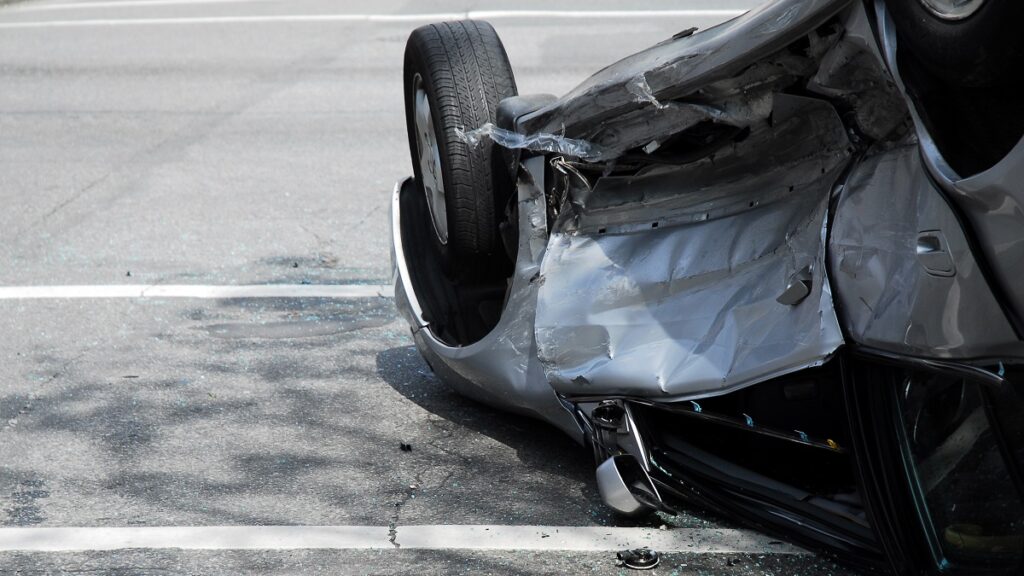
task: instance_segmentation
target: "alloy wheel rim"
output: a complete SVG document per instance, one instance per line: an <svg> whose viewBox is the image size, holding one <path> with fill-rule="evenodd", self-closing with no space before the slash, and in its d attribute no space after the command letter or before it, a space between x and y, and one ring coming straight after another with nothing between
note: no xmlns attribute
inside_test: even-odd
<svg viewBox="0 0 1024 576"><path fill-rule="evenodd" d="M942 19L954 21L967 18L975 13L984 4L986 0L918 0L929 12Z"/></svg>
<svg viewBox="0 0 1024 576"><path fill-rule="evenodd" d="M424 87L422 78L418 73L414 78L414 118L418 158L423 188L435 233L441 244L448 244L448 228L445 193L438 145L428 96Z"/></svg>

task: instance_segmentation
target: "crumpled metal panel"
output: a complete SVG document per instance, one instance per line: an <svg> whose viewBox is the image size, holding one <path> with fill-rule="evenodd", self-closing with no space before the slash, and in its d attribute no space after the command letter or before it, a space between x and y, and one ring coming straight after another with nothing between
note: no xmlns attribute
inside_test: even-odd
<svg viewBox="0 0 1024 576"><path fill-rule="evenodd" d="M547 106L518 117L512 126L498 127L491 123L456 133L464 141L473 146L490 139L504 148L563 154L577 160L593 163L611 161L638 149L649 154L679 134L705 123L754 130L771 122L772 94L802 89L830 54L828 69L840 77L849 76L850 60L865 56L863 47L850 45L845 52L833 49L843 34L842 26L822 26L830 17L839 14L848 3L812 0L803 2L780 1L757 8L729 22L695 34L691 30L600 71L571 92ZM876 111L901 99L890 81L888 94L874 86L886 85L884 75L878 66L868 69L866 84L849 86L828 74L817 84L831 96L856 99L869 114L862 119L869 129L891 130L893 126L881 126ZM904 116L895 113L897 123Z"/></svg>
<svg viewBox="0 0 1024 576"><path fill-rule="evenodd" d="M520 119L516 129L523 134L548 133L577 138L591 127L600 125L607 118L618 117L632 110L686 96L714 82L735 77L751 64L785 47L799 37L804 36L849 5L851 0L779 0L761 5L736 18L699 33L673 38L608 66L553 103Z"/></svg>
<svg viewBox="0 0 1024 576"><path fill-rule="evenodd" d="M568 395L631 395L675 400L720 394L825 361L843 342L825 273L825 233L830 191L849 161L849 145L844 126L831 106L819 100L781 95L776 98L775 128L757 133L713 159L621 180L602 178L610 193L596 187L578 207L579 213L553 232L541 269L543 284L538 295L535 327L539 358L555 391ZM793 278L809 267L810 293L793 306L777 301ZM615 207L614 199L631 187L641 195Z"/></svg>
<svg viewBox="0 0 1024 576"><path fill-rule="evenodd" d="M955 199L970 220L981 242L981 247L1008 299L1007 306L1017 317L1018 331L1024 332L1024 284L1021 280L1021 268L1024 261L1024 139L1022 139L1006 157L989 170L952 184L952 188L957 193Z"/></svg>
<svg viewBox="0 0 1024 576"><path fill-rule="evenodd" d="M503 314L497 326L483 339L467 346L450 346L434 336L423 316L412 281L404 245L402 234L402 218L425 218L426 214L401 214L402 194L417 194L411 178L396 186L392 202L392 260L395 272L396 305L411 327L417 348L441 379L462 394L503 409L541 418L555 425L578 441L582 441L582 433L574 417L560 402L547 382L536 355L532 322L538 286L536 281L547 240L545 198L535 179L543 176L543 157L526 161L526 168L533 168L533 174L523 172L518 181L518 200L521 213L518 258L506 307L515 314Z"/></svg>
<svg viewBox="0 0 1024 576"><path fill-rule="evenodd" d="M830 243L831 268L848 333L854 342L891 352L938 358L965 358L1021 356L1024 350L987 284L972 253L955 214L927 176L916 141L898 148L881 151L863 160L851 173L836 208Z"/></svg>
<svg viewBox="0 0 1024 576"><path fill-rule="evenodd" d="M955 203L973 230L977 243L976 248L989 266L1003 305L1004 315L1008 316L1018 339L1024 339L1024 283L1019 280L1021 263L1024 257L1024 212L1024 138L1001 160L984 172L965 178L958 174L945 160L921 119L912 100L908 99L917 132L921 154L925 168ZM884 1L875 0L875 16L879 31L881 52L896 83L903 93L906 89L897 62L897 37L895 25L888 13Z"/></svg>

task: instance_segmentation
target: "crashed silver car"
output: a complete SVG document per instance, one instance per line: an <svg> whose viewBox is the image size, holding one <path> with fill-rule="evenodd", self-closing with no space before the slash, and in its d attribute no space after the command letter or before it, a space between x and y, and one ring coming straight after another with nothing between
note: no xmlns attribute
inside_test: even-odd
<svg viewBox="0 0 1024 576"><path fill-rule="evenodd" d="M1013 0L779 0L705 31L688 30L607 67L564 96L519 95L503 45L487 22L463 21L427 25L411 33L405 56L405 101L414 177L398 184L391 199L396 301L423 356L441 379L468 396L553 423L594 452L601 498L618 513L636 515L697 505L853 564L904 574L1024 574L1024 80L1024 3Z"/></svg>

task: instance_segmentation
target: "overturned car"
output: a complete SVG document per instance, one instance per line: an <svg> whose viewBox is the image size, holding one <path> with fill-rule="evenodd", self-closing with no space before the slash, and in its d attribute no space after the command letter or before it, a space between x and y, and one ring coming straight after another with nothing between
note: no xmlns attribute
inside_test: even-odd
<svg viewBox="0 0 1024 576"><path fill-rule="evenodd" d="M1017 30L1024 8L1013 0L779 0L705 31L688 30L598 72L565 96L519 96L503 45L488 23L464 21L423 26L410 36L405 61L406 112L415 176L397 185L391 203L397 305L411 326L417 347L439 377L467 396L549 421L594 452L601 498L622 515L669 511L688 501L854 564L905 574L1024 574L1024 301L1024 108L1021 103L1024 44Z"/></svg>

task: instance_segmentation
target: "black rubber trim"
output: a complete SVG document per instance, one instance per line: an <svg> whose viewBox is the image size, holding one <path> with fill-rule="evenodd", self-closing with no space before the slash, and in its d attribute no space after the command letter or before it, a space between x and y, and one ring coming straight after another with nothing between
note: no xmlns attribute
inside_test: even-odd
<svg viewBox="0 0 1024 576"><path fill-rule="evenodd" d="M996 359L981 359L968 362L960 361L952 361L913 356L860 345L852 345L847 348L851 354L873 360L884 364L931 371L944 372L954 372L985 385L999 387L1003 386L1006 382L1005 378L987 369L973 365L984 364L992 365L1005 361Z"/></svg>

